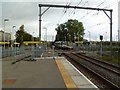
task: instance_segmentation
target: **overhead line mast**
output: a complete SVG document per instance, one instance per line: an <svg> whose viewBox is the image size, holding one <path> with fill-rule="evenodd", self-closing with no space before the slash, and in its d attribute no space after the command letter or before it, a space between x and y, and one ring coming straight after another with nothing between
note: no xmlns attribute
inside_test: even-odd
<svg viewBox="0 0 120 90"><path fill-rule="evenodd" d="M65 5L67 6L63 5L56 5L44 4L39 4L39 7L50 7L63 8L71 8L80 9L84 9L95 10L102 11L100 10L104 11L102 10L107 11L111 11L113 9L108 9L98 8L86 7L73 6Z"/></svg>
<svg viewBox="0 0 120 90"><path fill-rule="evenodd" d="M63 5L57 5L43 4L39 4L39 37L41 42L41 17L43 14L41 16L41 7L47 7L51 8L49 7L62 8L70 8L79 9L83 9L92 10L103 11L110 20L110 45L111 53L110 57L112 61L112 14L113 10L111 9L98 8L86 7L73 6L65 5L67 6ZM109 11L110 13L110 15L107 14L106 11ZM49 9L45 10L44 14L47 10L48 10Z"/></svg>

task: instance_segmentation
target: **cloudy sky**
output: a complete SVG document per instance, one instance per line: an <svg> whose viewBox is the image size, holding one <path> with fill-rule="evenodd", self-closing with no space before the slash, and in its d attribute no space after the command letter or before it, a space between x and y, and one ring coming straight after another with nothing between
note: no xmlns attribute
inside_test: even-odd
<svg viewBox="0 0 120 90"><path fill-rule="evenodd" d="M113 40L116 40L118 36L118 4L119 0L18 0L1 0L0 7L1 7L0 10L1 14L0 15L1 19L0 17L1 24L0 22L0 30L3 30L4 25L3 22L5 18L9 19L9 21L5 23L5 31L8 32L12 32L12 34L16 32L14 31L19 29L18 28L22 25L26 26L25 27L25 31L35 36L38 36L39 34L39 16L38 18L39 13L39 9L38 4L50 4L67 5L76 6L102 8L113 9ZM57 26L57 25L65 22L69 19L76 19L83 23L85 30L86 35L83 37L89 40L89 33L91 37L91 40L97 40L99 39L99 35L103 35L104 36L104 40L109 40L110 36L109 33L110 35L109 23L110 23L108 18L104 13L103 11L82 10L74 9L56 8L50 8L42 17L42 32L41 30L42 37L41 35L42 40L45 40L46 30L43 28L47 28L47 36L48 40L52 40L52 37L56 35L56 33L55 29ZM42 7L42 12L47 8ZM12 25L13 27L15 24L16 28L12 29ZM109 16L109 12L107 12L108 14ZM33 33L34 32L36 33Z"/></svg>

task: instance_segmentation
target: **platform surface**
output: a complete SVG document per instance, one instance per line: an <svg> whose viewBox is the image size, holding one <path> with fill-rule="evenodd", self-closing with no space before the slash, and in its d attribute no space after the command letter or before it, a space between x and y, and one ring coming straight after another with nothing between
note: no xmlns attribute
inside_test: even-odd
<svg viewBox="0 0 120 90"><path fill-rule="evenodd" d="M91 82L81 73L66 59L63 57L55 57L55 59L52 58L54 57L44 57L40 58L36 58L36 61L21 61L17 63L12 65L10 60L6 61L3 61L3 66L2 64L3 69L2 78L2 82L3 88L63 88L64 90L68 90L68 88L76 88L74 89L79 88L76 90L80 90L86 88L93 90L97 90L97 87Z"/></svg>
<svg viewBox="0 0 120 90"><path fill-rule="evenodd" d="M3 75L2 73L3 79L2 77L3 81L3 88L66 88L66 87L60 73L55 61L56 60L51 59L47 59L45 60L29 61L22 61L13 65L7 64L9 63L5 64L3 62ZM6 60L5 62L7 62Z"/></svg>

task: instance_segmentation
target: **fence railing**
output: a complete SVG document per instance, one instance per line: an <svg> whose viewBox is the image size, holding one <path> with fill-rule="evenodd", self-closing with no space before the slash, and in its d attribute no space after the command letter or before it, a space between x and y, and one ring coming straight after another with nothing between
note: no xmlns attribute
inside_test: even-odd
<svg viewBox="0 0 120 90"><path fill-rule="evenodd" d="M36 58L40 58L43 53L44 51L45 53L46 47L47 46L42 45L40 46L36 46L38 47L33 46L32 49L32 59Z"/></svg>
<svg viewBox="0 0 120 90"><path fill-rule="evenodd" d="M111 57L110 59L111 51L109 50L111 50L109 45L103 45L102 48L102 54L101 51L101 46L99 45L85 45L81 44L79 45L73 44L72 47L73 45L73 50L76 51L82 51L88 53L89 55L92 54L90 55L95 55L96 54L98 56L102 59L104 59L110 61ZM120 46L112 46L112 55L113 59L112 57L113 62L119 62L120 64ZM103 57L102 58L101 57L101 53Z"/></svg>
<svg viewBox="0 0 120 90"><path fill-rule="evenodd" d="M22 46L20 47L9 47L5 48L1 47L1 52L2 50L1 55L2 58L18 55L23 54L26 54L24 53L28 51L31 52L31 47L28 47Z"/></svg>

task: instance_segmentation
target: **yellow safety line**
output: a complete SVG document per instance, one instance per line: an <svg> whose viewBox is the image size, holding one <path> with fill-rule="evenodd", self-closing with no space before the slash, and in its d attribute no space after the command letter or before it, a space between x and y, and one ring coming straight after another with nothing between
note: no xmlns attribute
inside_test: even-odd
<svg viewBox="0 0 120 90"><path fill-rule="evenodd" d="M55 60L61 74L67 88L70 89L72 88L76 89L77 87L75 84L73 80L64 67L60 60ZM72 89L72 90L73 90L74 89Z"/></svg>

